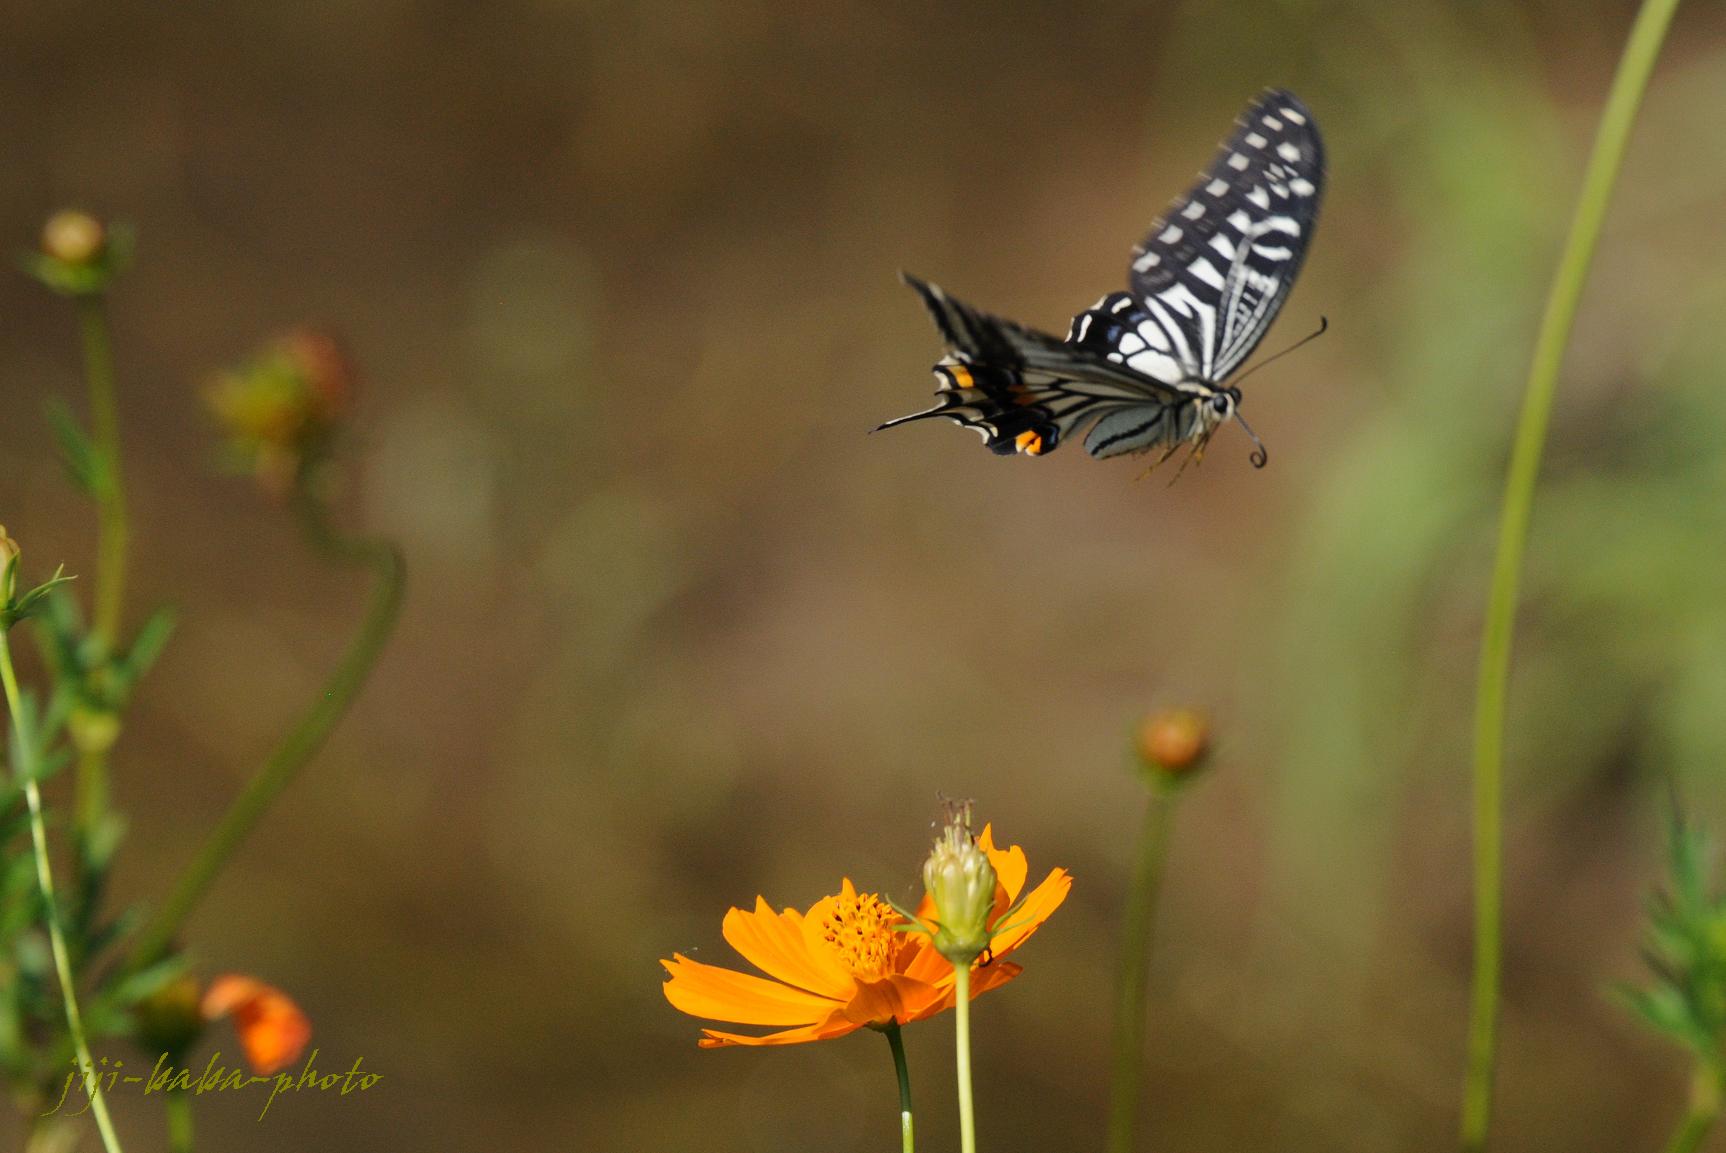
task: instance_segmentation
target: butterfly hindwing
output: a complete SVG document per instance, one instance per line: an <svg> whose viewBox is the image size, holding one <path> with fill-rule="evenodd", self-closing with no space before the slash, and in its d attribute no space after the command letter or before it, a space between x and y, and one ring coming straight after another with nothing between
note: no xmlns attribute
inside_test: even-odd
<svg viewBox="0 0 1726 1153"><path fill-rule="evenodd" d="M1128 368L1120 357L1109 358L1105 350L1040 333L976 310L928 283L906 275L905 281L924 298L952 352L935 366L938 401L932 408L884 423L883 428L938 415L979 432L992 452L1040 455L1050 451L1086 425L1110 413L1142 409L1149 415L1187 400L1185 392Z"/></svg>

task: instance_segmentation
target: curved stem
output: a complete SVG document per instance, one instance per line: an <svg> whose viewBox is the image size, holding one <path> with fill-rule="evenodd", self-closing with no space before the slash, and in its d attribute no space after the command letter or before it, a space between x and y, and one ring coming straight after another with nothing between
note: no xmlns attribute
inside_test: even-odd
<svg viewBox="0 0 1726 1153"><path fill-rule="evenodd" d="M98 544L93 598L92 633L108 655L117 649L122 621L129 529L123 474L116 382L105 300L100 294L78 297L76 304L89 401L92 442L98 466L93 476L93 495L98 507ZM74 820L81 836L89 840L103 820L108 806L107 753L91 751L79 755Z"/></svg>
<svg viewBox="0 0 1726 1153"><path fill-rule="evenodd" d="M96 1122L106 1153L120 1153L122 1147L114 1130L88 1044L78 1003L70 958L60 920L53 879L35 760L35 738L20 694L6 632L0 628L0 678L13 728L14 745L20 763L15 767L21 777L28 807L38 883L43 898L53 960L62 995L68 1025L80 1071L90 1071L88 1087Z"/></svg>
<svg viewBox="0 0 1726 1153"><path fill-rule="evenodd" d="M1484 1150L1489 1130L1499 1011L1502 915L1502 781L1504 729L1513 632L1523 556L1526 548L1534 493L1560 369L1587 274L1637 109L1678 0L1643 0L1606 103L1571 226L1539 330L1506 479L1493 574L1484 625L1477 684L1473 757L1475 933L1469 1039L1461 1125L1461 1147L1468 1153Z"/></svg>
<svg viewBox="0 0 1726 1153"><path fill-rule="evenodd" d="M910 1083L906 1058L900 1027L897 1022L892 1022L883 1030L889 1042L897 1075L901 1114L901 1131L902 1153L914 1153L913 1113Z"/></svg>
<svg viewBox="0 0 1726 1153"><path fill-rule="evenodd" d="M375 582L366 613L351 645L302 718L248 782L173 887L168 898L141 932L127 968L134 972L165 955L182 924L228 860L272 804L321 747L355 699L392 632L399 613L405 585L405 564L395 544L381 539L344 537L329 523L325 508L312 497L302 496L298 506L309 540L320 552L338 563L372 568Z"/></svg>
<svg viewBox="0 0 1726 1153"><path fill-rule="evenodd" d="M962 1153L975 1153L976 1145L971 1063L970 1022L971 997L970 990L971 971L969 964L955 965L956 1073Z"/></svg>
<svg viewBox="0 0 1726 1153"><path fill-rule="evenodd" d="M1175 796L1167 786L1152 782L1139 844L1139 855L1123 921L1117 981L1117 1004L1114 1028L1107 1149L1111 1153L1129 1153L1135 1147L1146 1037L1147 985L1156 910L1167 853Z"/></svg>

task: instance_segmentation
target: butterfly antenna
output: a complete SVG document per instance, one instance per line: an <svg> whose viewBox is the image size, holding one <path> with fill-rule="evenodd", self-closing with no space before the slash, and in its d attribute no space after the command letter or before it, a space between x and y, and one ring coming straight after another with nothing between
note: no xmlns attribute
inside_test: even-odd
<svg viewBox="0 0 1726 1153"><path fill-rule="evenodd" d="M1238 409L1234 412L1234 417L1254 443L1254 449L1249 457L1252 464L1255 468L1263 468L1268 462L1268 453L1263 444L1244 419Z"/></svg>
<svg viewBox="0 0 1726 1153"><path fill-rule="evenodd" d="M1237 384L1252 374L1298 349L1325 334L1328 330L1328 318L1322 315L1319 327L1290 346L1276 353L1244 372L1231 383Z"/></svg>

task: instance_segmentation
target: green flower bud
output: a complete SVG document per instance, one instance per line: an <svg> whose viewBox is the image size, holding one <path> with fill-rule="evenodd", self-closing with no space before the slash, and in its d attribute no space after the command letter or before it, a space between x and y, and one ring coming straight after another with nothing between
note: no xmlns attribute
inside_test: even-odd
<svg viewBox="0 0 1726 1153"><path fill-rule="evenodd" d="M6 532L4 526L0 524L0 600L9 604L12 593L14 565L21 553L20 547Z"/></svg>
<svg viewBox="0 0 1726 1153"><path fill-rule="evenodd" d="M988 918L993 907L997 877L986 853L976 843L970 831L970 807L968 803L950 811L948 821L924 865L923 873L926 890L934 905L936 930L933 940L936 950L956 966L968 966L989 946Z"/></svg>
<svg viewBox="0 0 1726 1153"><path fill-rule="evenodd" d="M205 1021L201 1009L202 990L197 979L189 975L182 975L161 986L137 1004L133 1011L136 1040L147 1055L166 1054L177 1056L187 1051L203 1031Z"/></svg>
<svg viewBox="0 0 1726 1153"><path fill-rule="evenodd" d="M108 752L117 741L121 731L121 720L116 713L108 709L77 704L72 709L68 718L68 729L74 745L82 754L102 754Z"/></svg>
<svg viewBox="0 0 1726 1153"><path fill-rule="evenodd" d="M41 239L42 252L47 256L68 265L85 266L94 264L104 255L108 241L106 229L101 222L89 214L75 210L62 210L50 217L44 227Z"/></svg>

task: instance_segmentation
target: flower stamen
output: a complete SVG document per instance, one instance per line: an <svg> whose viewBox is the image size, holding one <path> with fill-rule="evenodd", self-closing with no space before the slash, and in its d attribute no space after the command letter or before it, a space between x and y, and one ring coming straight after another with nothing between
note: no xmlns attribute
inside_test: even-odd
<svg viewBox="0 0 1726 1153"><path fill-rule="evenodd" d="M832 909L822 926L822 936L856 978L862 980L879 980L892 971L894 959L902 939L895 930L901 915L873 893L836 897Z"/></svg>

